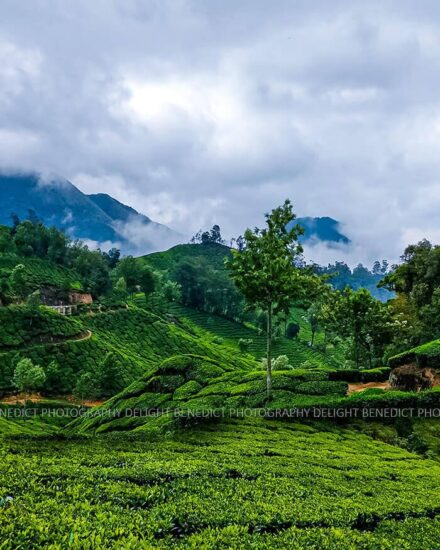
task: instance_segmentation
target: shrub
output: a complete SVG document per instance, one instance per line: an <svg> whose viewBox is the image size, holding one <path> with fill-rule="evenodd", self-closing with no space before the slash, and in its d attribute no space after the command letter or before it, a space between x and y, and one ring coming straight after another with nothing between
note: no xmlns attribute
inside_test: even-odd
<svg viewBox="0 0 440 550"><path fill-rule="evenodd" d="M290 339L293 339L298 337L300 331L300 327L299 324L295 323L289 323L286 330L286 337Z"/></svg>
<svg viewBox="0 0 440 550"><path fill-rule="evenodd" d="M19 390L28 392L42 388L46 378L44 370L39 366L32 363L31 359L27 358L23 358L18 363L14 371L13 383Z"/></svg>
<svg viewBox="0 0 440 550"><path fill-rule="evenodd" d="M297 386L296 391L299 393L311 395L334 395L345 396L347 392L348 388L348 384L345 382L319 381L310 381L308 382L303 382Z"/></svg>
<svg viewBox="0 0 440 550"><path fill-rule="evenodd" d="M249 349L253 342L253 340L248 338L240 338L238 341L238 346L240 350L241 353L247 353Z"/></svg>

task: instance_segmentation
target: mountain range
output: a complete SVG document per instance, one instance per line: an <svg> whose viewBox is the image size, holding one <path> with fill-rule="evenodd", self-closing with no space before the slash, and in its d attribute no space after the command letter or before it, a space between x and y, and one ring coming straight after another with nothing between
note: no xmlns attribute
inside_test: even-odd
<svg viewBox="0 0 440 550"><path fill-rule="evenodd" d="M153 221L148 217L121 203L109 195L101 193L88 195L83 193L69 181L61 178L46 180L41 178L36 174L16 174L10 175L0 174L0 224L11 225L13 214L24 220L30 216L35 216L49 227L53 225L69 234L72 238L76 238L107 248L114 246L122 249L126 254L143 254L170 246L182 240L182 236L167 227Z"/></svg>
<svg viewBox="0 0 440 550"><path fill-rule="evenodd" d="M152 220L147 216L103 193L89 195L82 192L68 180L60 178L44 179L35 173L0 174L0 224L11 225L13 214L22 220L30 217L36 217L48 226L53 225L64 231L73 238L77 238L106 250L114 246L120 248L124 254L143 255L154 251L166 249L175 244L185 242L185 237L169 228ZM293 223L299 223L305 228L305 234L301 239L303 243L324 242L328 245L347 244L351 241L339 231L339 222L329 217L307 217L298 219Z"/></svg>

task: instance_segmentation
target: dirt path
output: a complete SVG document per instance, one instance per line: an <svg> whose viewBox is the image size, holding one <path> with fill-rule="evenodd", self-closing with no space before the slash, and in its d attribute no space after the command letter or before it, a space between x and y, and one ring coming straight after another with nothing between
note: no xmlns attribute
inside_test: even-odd
<svg viewBox="0 0 440 550"><path fill-rule="evenodd" d="M6 396L0 399L0 404L13 405L20 405L28 403L26 402L38 403L44 401L60 401L64 402L66 401L76 406L82 405L86 407L94 407L100 405L106 401L106 399L85 400L81 401L77 399L72 395L65 395L46 397L37 392L29 393L20 392L18 393Z"/></svg>
<svg viewBox="0 0 440 550"><path fill-rule="evenodd" d="M32 350L38 348L42 346L59 346L64 344L68 342L80 342L89 340L93 334L91 330L87 330L85 334L80 334L80 335L58 341L50 342L41 342L37 344L34 344L30 346L22 346L15 348L6 348L1 350L2 353L7 353L16 351L17 352Z"/></svg>
<svg viewBox="0 0 440 550"><path fill-rule="evenodd" d="M359 383L355 383L349 384L348 390L348 394L360 392L366 389L381 389L385 390L390 389L390 385L388 381L384 382L379 382Z"/></svg>

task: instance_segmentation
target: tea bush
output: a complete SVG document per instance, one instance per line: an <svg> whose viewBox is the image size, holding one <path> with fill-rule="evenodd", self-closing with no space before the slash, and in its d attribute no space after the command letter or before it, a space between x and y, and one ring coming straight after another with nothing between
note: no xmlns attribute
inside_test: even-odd
<svg viewBox="0 0 440 550"><path fill-rule="evenodd" d="M440 465L399 448L388 445L353 430L324 424L308 425L250 419L225 421L197 427L162 441L141 432L135 438L120 433L88 439L8 438L0 447L0 543L3 548L168 548L327 548L337 550L393 548L428 550L439 547ZM154 420L162 432L170 417ZM128 419L120 419L121 430Z"/></svg>

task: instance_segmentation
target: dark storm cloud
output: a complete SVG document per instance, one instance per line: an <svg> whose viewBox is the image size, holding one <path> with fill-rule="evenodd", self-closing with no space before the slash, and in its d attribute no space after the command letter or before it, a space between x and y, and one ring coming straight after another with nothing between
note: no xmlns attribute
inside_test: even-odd
<svg viewBox="0 0 440 550"><path fill-rule="evenodd" d="M107 1L3 0L0 5L0 168L27 168L59 173L87 192L105 191L162 222L189 233L216 221L231 235L262 222L262 214L289 195L300 215L329 215L341 220L353 243L350 259L397 258L406 242L426 236L440 241L437 213L440 205L440 6L438 2L274 1ZM336 257L316 247L308 253L317 260Z"/></svg>

